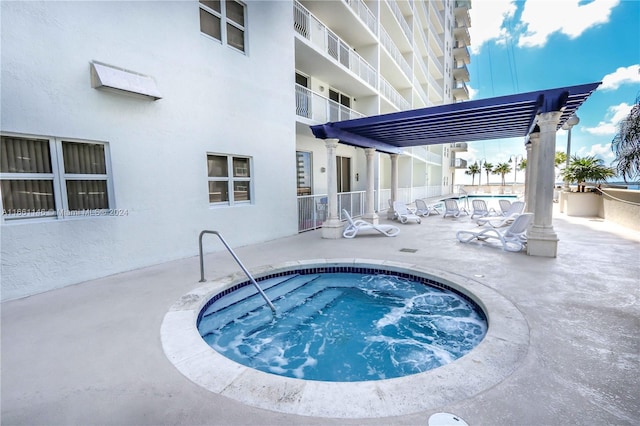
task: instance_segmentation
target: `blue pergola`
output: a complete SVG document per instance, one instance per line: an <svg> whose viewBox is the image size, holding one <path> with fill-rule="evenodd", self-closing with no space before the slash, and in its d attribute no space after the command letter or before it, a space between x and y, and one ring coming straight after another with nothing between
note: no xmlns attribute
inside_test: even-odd
<svg viewBox="0 0 640 426"><path fill-rule="evenodd" d="M312 131L316 138L325 139L327 150L328 207L329 215L323 226L323 238L341 238L342 225L337 214L337 195L335 179L336 165L336 151L338 143L364 148L367 158L366 218L377 221L378 217L374 210L373 153L376 151L391 154L391 197L394 201L397 190L397 157L406 147L522 137L527 142L527 175L525 184L527 211L534 213L534 221L527 233L528 240L527 253L534 256L556 257L558 237L552 227L555 144L556 133L597 88L601 82L592 83L437 106L311 126Z"/></svg>
<svg viewBox="0 0 640 426"><path fill-rule="evenodd" d="M558 129L586 100L601 83L587 84L456 103L424 108L311 126L313 134L320 139L338 139L341 143L363 148L374 148L378 151L388 153L401 153L403 148L414 146L499 139L528 136L535 128L537 114L554 111L562 111Z"/></svg>

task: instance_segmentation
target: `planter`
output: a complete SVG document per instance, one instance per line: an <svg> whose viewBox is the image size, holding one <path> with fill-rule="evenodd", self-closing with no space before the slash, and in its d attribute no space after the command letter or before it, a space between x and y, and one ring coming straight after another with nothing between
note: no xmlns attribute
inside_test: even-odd
<svg viewBox="0 0 640 426"><path fill-rule="evenodd" d="M602 198L597 194L590 192L586 192L582 193L578 192L562 192L560 195L560 211L569 216L598 217L601 210Z"/></svg>

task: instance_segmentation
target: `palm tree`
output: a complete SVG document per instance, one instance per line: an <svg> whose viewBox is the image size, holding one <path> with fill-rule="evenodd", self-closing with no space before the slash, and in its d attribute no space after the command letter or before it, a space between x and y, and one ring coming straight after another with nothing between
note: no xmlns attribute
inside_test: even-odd
<svg viewBox="0 0 640 426"><path fill-rule="evenodd" d="M489 175L493 168L493 164L486 162L485 161L484 166L486 172L487 178L487 186L489 183Z"/></svg>
<svg viewBox="0 0 640 426"><path fill-rule="evenodd" d="M578 184L578 192L585 192L585 185L587 181L592 181L596 183L606 181L607 178L615 176L615 169L603 165L604 161L593 156L589 156L581 158L576 155L572 156L568 167L563 170L563 177L570 182L574 182Z"/></svg>
<svg viewBox="0 0 640 426"><path fill-rule="evenodd" d="M505 175L511 171L512 170L509 164L507 163L499 163L499 164L495 166L493 170L493 174L500 174L501 176L501 185L505 187Z"/></svg>
<svg viewBox="0 0 640 426"><path fill-rule="evenodd" d="M640 93L636 98L635 104L626 119L620 122L618 132L612 141L612 149L616 156L613 163L618 174L627 182L628 179L632 180L640 178Z"/></svg>
<svg viewBox="0 0 640 426"><path fill-rule="evenodd" d="M471 175L472 177L472 185L474 185L475 177L475 175L481 173L480 167L478 165L476 161L475 163L471 164L465 172L466 175Z"/></svg>

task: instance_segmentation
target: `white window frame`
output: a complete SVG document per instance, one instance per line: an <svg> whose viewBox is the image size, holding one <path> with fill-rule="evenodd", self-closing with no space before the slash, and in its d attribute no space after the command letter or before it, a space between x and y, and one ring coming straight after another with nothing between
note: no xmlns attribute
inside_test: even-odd
<svg viewBox="0 0 640 426"><path fill-rule="evenodd" d="M2 210L2 223L23 222L19 219L41 219L54 220L73 219L114 215L115 207L114 189L111 168L111 160L108 142L71 138L65 138L13 133L1 132L1 136L48 141L51 166L52 173L0 173L0 180L53 180L54 211L35 211L23 210L19 212L5 212L0 196L0 206ZM78 174L64 173L63 143L72 143L95 144L103 145L104 149L106 174ZM108 207L106 209L80 210L69 211L69 205L66 184L70 180L97 180L106 181Z"/></svg>
<svg viewBox="0 0 640 426"><path fill-rule="evenodd" d="M248 47L247 38L247 5L243 2L235 0L220 0L220 12L214 10L199 1L199 11L202 10L220 19L220 25L221 41L214 37L201 31L201 34L222 44L224 44L233 49L244 54L247 54ZM243 34L244 45L242 50L228 43L227 29L227 25L231 25L241 31ZM233 2L239 4L243 9L243 15L244 21L242 25L229 18L227 14L227 2Z"/></svg>
<svg viewBox="0 0 640 426"><path fill-rule="evenodd" d="M214 177L208 176L208 167L207 170L207 193L209 197L209 182L227 182L228 201L212 202L208 200L210 207L218 207L233 206L250 205L254 204L255 197L254 192L254 174L253 157L244 155L219 153L213 152L207 152L206 160L208 165L209 156L213 156L226 157L227 163L227 172L228 176L224 177ZM234 177L233 158L247 159L249 168L249 177ZM237 182L248 182L249 192L249 200L235 200L234 185Z"/></svg>

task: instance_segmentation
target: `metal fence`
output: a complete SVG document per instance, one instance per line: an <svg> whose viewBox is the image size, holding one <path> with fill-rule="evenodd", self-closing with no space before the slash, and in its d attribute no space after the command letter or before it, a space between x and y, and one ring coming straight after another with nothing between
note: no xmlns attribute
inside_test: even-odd
<svg viewBox="0 0 640 426"><path fill-rule="evenodd" d="M298 196L298 232L302 232L320 228L328 216L327 203L328 198L327 194L320 194L318 195ZM338 193L338 218L343 221L342 212L343 208L353 217L358 217L363 215L365 211L365 191Z"/></svg>

